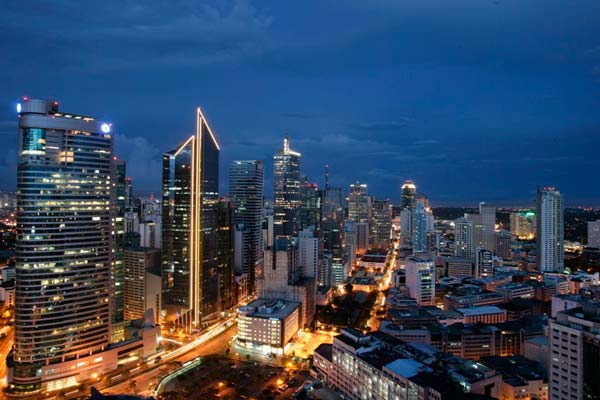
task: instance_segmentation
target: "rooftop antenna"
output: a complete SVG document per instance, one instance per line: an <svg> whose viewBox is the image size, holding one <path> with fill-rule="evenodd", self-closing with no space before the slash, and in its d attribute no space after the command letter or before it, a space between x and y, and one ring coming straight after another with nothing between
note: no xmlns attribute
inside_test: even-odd
<svg viewBox="0 0 600 400"><path fill-rule="evenodd" d="M328 190L329 188L329 177L328 168L328 164L325 164L325 189Z"/></svg>

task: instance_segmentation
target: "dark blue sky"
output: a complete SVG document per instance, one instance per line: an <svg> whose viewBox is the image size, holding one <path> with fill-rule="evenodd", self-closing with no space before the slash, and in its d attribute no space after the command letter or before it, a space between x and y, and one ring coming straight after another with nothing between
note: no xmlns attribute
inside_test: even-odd
<svg viewBox="0 0 600 400"><path fill-rule="evenodd" d="M267 166L266 194L272 191L272 153L281 146L284 133L289 130L293 147L302 153L303 172L322 185L324 164L329 162L331 183L345 186L356 180L367 182L373 195L398 200L400 183L410 176L435 204L472 204L481 200L522 204L533 200L536 185L556 185L572 204L600 205L600 157L600 3L596 0L471 0L422 0L218 1L119 1L54 1L4 2L0 19L0 189L14 189L17 138L14 106L21 95L58 98L65 110L110 120L116 125L116 152L127 161L137 192L160 191L161 154L173 148L194 130L194 107L201 105L221 144L221 188L225 195L228 164L234 159L264 159Z"/></svg>

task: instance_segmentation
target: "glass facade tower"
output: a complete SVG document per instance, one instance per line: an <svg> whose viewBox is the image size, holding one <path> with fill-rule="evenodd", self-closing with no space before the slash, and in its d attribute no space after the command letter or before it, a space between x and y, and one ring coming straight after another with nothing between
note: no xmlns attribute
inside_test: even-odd
<svg viewBox="0 0 600 400"><path fill-rule="evenodd" d="M163 258L162 265L164 306L168 309L167 320L174 321L189 329L199 329L202 323L214 316L218 309L218 290L219 286L218 271L218 191L219 145L199 107L196 112L197 120L196 133L187 140L180 147L163 155L163 195L162 212L163 224L162 240Z"/></svg>
<svg viewBox="0 0 600 400"><path fill-rule="evenodd" d="M264 165L262 161L254 160L239 160L232 163L229 170L229 193L234 211L234 223L240 227L242 234L240 247L241 257L241 273L247 274L248 293L255 293L256 287L256 280L262 269L263 258L262 231L262 220Z"/></svg>
<svg viewBox="0 0 600 400"><path fill-rule="evenodd" d="M274 155L274 236L291 238L296 234L299 222L299 215L301 200L301 184L300 161L301 154L290 149L289 137L284 139L284 147Z"/></svg>
<svg viewBox="0 0 600 400"><path fill-rule="evenodd" d="M17 172L17 228L16 251L15 340L13 353L14 369L13 384L29 389L38 388L42 380L41 367L73 360L103 351L110 343L111 301L111 283L113 256L111 166L113 143L110 125L89 117L58 112L58 102L31 99L23 102L19 116L19 152Z"/></svg>

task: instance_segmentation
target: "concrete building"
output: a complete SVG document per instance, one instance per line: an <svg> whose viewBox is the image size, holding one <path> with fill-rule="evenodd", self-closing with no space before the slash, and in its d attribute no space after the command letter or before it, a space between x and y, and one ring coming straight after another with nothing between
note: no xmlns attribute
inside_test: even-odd
<svg viewBox="0 0 600 400"><path fill-rule="evenodd" d="M476 272L475 277L494 277L493 253L489 250L482 249L478 249L476 253Z"/></svg>
<svg viewBox="0 0 600 400"><path fill-rule="evenodd" d="M319 256L319 243L320 243L318 235L314 230L314 226L312 227L306 228L299 232L298 237L299 264L302 269L302 276L317 279L320 275L322 267L322 260Z"/></svg>
<svg viewBox="0 0 600 400"><path fill-rule="evenodd" d="M534 210L519 210L511 212L510 217L510 230L511 234L519 239L524 240L531 240L535 238L536 232L536 215Z"/></svg>
<svg viewBox="0 0 600 400"><path fill-rule="evenodd" d="M286 346L298 331L299 327L299 303L280 300L276 300L258 299L238 309L238 329L237 340L242 344L251 348L260 350L266 353L271 353L282 354Z"/></svg>
<svg viewBox="0 0 600 400"><path fill-rule="evenodd" d="M463 217L462 217L454 221L454 229L455 239L454 256L467 259L473 258L474 253L473 234L473 222Z"/></svg>
<svg viewBox="0 0 600 400"><path fill-rule="evenodd" d="M503 260L507 261L512 259L511 244L512 246L512 236L510 232L505 230L499 230L494 232L494 254L499 257Z"/></svg>
<svg viewBox="0 0 600 400"><path fill-rule="evenodd" d="M587 247L600 248L600 219L595 221L591 221L587 222Z"/></svg>
<svg viewBox="0 0 600 400"><path fill-rule="evenodd" d="M416 299L418 305L435 305L435 266L432 259L419 256L412 256L407 258L405 267L406 277L406 285L412 298Z"/></svg>
<svg viewBox="0 0 600 400"><path fill-rule="evenodd" d="M462 314L464 319L464 323L478 323L493 324L505 322L507 318L507 313L506 309L502 309L496 306L479 306L481 307L461 308L456 309L456 311Z"/></svg>
<svg viewBox="0 0 600 400"><path fill-rule="evenodd" d="M263 254L262 231L262 210L263 200L264 166L263 162L259 160L237 160L232 162L229 169L229 194L234 210L234 221L238 234L234 240L236 250L235 271L237 275L247 274L249 287L245 289L252 294L256 289L256 275L262 272Z"/></svg>
<svg viewBox="0 0 600 400"><path fill-rule="evenodd" d="M280 299L300 303L299 319L301 327L307 326L312 322L315 312L316 278L305 276L299 262L299 252L297 239L277 238L273 246L265 249L264 254L265 263L263 276L258 279L258 299Z"/></svg>
<svg viewBox="0 0 600 400"><path fill-rule="evenodd" d="M580 307L558 312L556 319L550 319L548 331L550 354L549 383L549 398L561 400L590 399L600 398L600 379L598 379L598 367L600 363L600 306L596 303L587 303Z"/></svg>
<svg viewBox="0 0 600 400"><path fill-rule="evenodd" d="M368 190L367 185L357 182L350 185L350 191L348 203L348 220L358 223L364 223L369 224L371 219L371 199L368 194Z"/></svg>
<svg viewBox="0 0 600 400"><path fill-rule="evenodd" d="M386 249L390 249L392 229L391 223L392 215L390 201L388 200L374 200L372 203L372 211L370 229L370 248Z"/></svg>
<svg viewBox="0 0 600 400"><path fill-rule="evenodd" d="M161 324L161 317L160 313L162 305L162 287L160 274L161 264L161 253L159 249L149 248L126 248L124 252L124 318L129 321L143 318L146 310L151 309L153 310L154 319L157 324Z"/></svg>
<svg viewBox="0 0 600 400"><path fill-rule="evenodd" d="M543 188L538 188L537 195L536 225L537 229L536 239L537 247L536 255L538 269L542 272L562 272L564 268L564 201L563 196L558 190L553 187L547 187Z"/></svg>

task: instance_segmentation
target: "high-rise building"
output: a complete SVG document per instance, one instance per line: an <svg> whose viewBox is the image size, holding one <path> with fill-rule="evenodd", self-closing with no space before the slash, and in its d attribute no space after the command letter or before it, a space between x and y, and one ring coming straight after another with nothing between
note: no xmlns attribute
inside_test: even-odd
<svg viewBox="0 0 600 400"><path fill-rule="evenodd" d="M510 231L512 235L522 240L531 240L535 238L536 230L536 216L535 211L531 210L519 210L511 212L510 217Z"/></svg>
<svg viewBox="0 0 600 400"><path fill-rule="evenodd" d="M114 205L112 219L113 230L115 237L114 258L113 263L111 288L113 292L111 303L112 305L112 322L120 322L124 320L124 311L123 294L124 276L123 253L125 242L125 224L126 202L126 190L127 186L126 177L126 162L113 156L112 165L112 173L113 197Z"/></svg>
<svg viewBox="0 0 600 400"><path fill-rule="evenodd" d="M262 219L264 170L264 162L257 160L239 160L232 163L229 170L229 194L234 210L234 222L239 233L236 237L235 244L237 250L236 257L236 274L246 274L249 288L244 289L250 293L255 293L257 275L261 270L263 262Z"/></svg>
<svg viewBox="0 0 600 400"><path fill-rule="evenodd" d="M289 238L294 237L298 229L301 198L300 192L301 184L300 162L301 154L291 149L289 137L285 137L283 148L274 155L274 202L273 206L274 222L274 233L275 237L285 237Z"/></svg>
<svg viewBox="0 0 600 400"><path fill-rule="evenodd" d="M59 112L57 102L28 99L21 105L19 116L19 139L17 177L15 330L13 355L14 373L11 384L30 390L41 387L46 380L67 379L71 366L63 364L105 350L110 342L111 306L111 277L114 259L114 236L112 232L113 202L111 165L113 152L112 126L91 117ZM78 367L79 373L89 370L90 365Z"/></svg>
<svg viewBox="0 0 600 400"><path fill-rule="evenodd" d="M455 227L455 241L454 256L462 258L472 258L474 253L473 240L473 222L462 217L454 221Z"/></svg>
<svg viewBox="0 0 600 400"><path fill-rule="evenodd" d="M355 184L351 184L348 205L348 219L355 222L362 223L369 223L371 215L371 199L368 195L368 190L367 185L356 182Z"/></svg>
<svg viewBox="0 0 600 400"><path fill-rule="evenodd" d="M558 400L591 399L600 399L600 381L598 377L598 367L600 363L600 306L596 303L585 303L582 307L574 308L558 312L555 320L550 318L548 332L550 365L548 378L549 384L549 398Z"/></svg>
<svg viewBox="0 0 600 400"><path fill-rule="evenodd" d="M400 231L402 242L409 243L412 239L412 233L413 235L412 226L412 215L413 211L408 208L403 208L400 213Z"/></svg>
<svg viewBox="0 0 600 400"><path fill-rule="evenodd" d="M196 112L196 133L176 149L163 155L163 186L162 209L163 222L162 247L163 301L167 311L167 319L172 320L177 319L177 323L191 330L200 328L202 323L218 311L218 244L218 193L219 145L199 107Z"/></svg>
<svg viewBox="0 0 600 400"><path fill-rule="evenodd" d="M317 184L315 183L304 182L300 188L300 199L301 197L298 222L298 231L312 226L318 231L320 230L321 216L321 210L322 192L318 188Z"/></svg>
<svg viewBox="0 0 600 400"><path fill-rule="evenodd" d="M124 250L124 283L123 287L124 297L124 316L125 320L135 320L143 318L144 314L148 309L152 309L157 323L160 323L160 313L162 305L161 301L162 295L162 288L160 272L161 264L161 253L159 249L151 248L135 248L131 247Z"/></svg>
<svg viewBox="0 0 600 400"><path fill-rule="evenodd" d="M536 223L537 231L536 237L537 249L537 261L538 269L543 272L551 272L555 271L562 272L564 268L564 213L563 196L558 190L553 187L546 187L542 188L538 188L537 195Z"/></svg>
<svg viewBox="0 0 600 400"><path fill-rule="evenodd" d="M409 208L409 210L413 210L416 205L416 187L413 181L408 178L404 183L401 188L401 209Z"/></svg>
<svg viewBox="0 0 600 400"><path fill-rule="evenodd" d="M315 278L305 275L299 261L300 257L297 238L290 238L281 237L274 240L273 246L265 247L265 258L264 273L258 280L258 299L278 299L301 303L299 315L300 326L305 326L313 321L315 310Z"/></svg>
<svg viewBox="0 0 600 400"><path fill-rule="evenodd" d="M218 280L218 312L227 312L237 303L236 298L236 292L234 282L234 236L235 230L234 221L234 211L233 206L229 198L220 198L218 206L218 254L217 252L218 266L217 272Z"/></svg>
<svg viewBox="0 0 600 400"><path fill-rule="evenodd" d="M504 260L509 260L512 258L511 251L512 236L510 232L505 230L499 230L495 232L495 239L494 254Z"/></svg>
<svg viewBox="0 0 600 400"><path fill-rule="evenodd" d="M494 273L493 252L489 250L479 248L476 252L476 266L475 277L493 277Z"/></svg>
<svg viewBox="0 0 600 400"><path fill-rule="evenodd" d="M415 207L412 212L412 235L413 253L419 253L426 252L428 249L427 243L428 221L428 209L426 209L426 200L418 199Z"/></svg>
<svg viewBox="0 0 600 400"><path fill-rule="evenodd" d="M588 232L587 241L587 247L600 248L600 219L595 221L589 221L587 224L587 234Z"/></svg>
<svg viewBox="0 0 600 400"><path fill-rule="evenodd" d="M435 305L435 266L432 259L420 256L411 256L406 259L405 271L406 275L406 285L410 293L410 297L414 298L419 306L431 306Z"/></svg>
<svg viewBox="0 0 600 400"><path fill-rule="evenodd" d="M302 275L306 277L317 278L321 269L319 253L319 247L320 241L318 235L314 229L306 228L298 233L299 264L302 269Z"/></svg>
<svg viewBox="0 0 600 400"><path fill-rule="evenodd" d="M386 249L390 248L391 242L391 233L392 227L391 223L392 211L389 200L374 200L372 204L372 212L370 228L370 244L371 248Z"/></svg>
<svg viewBox="0 0 600 400"><path fill-rule="evenodd" d="M333 273L334 266L337 278L342 275L346 269L344 266L347 262L344 246L345 241L347 246L345 231L344 197L342 188L328 186L323 193L322 205L321 226L320 225L323 251L331 256L331 262L327 265L324 260L321 267L328 270L320 274L319 273L318 284L322 286L329 286L334 278Z"/></svg>
<svg viewBox="0 0 600 400"><path fill-rule="evenodd" d="M481 202L479 206L479 214L474 214L466 213L465 218L472 222L473 236L473 246L482 248L493 251L494 247L494 235L495 223L496 209L495 205L486 204L485 202Z"/></svg>
<svg viewBox="0 0 600 400"><path fill-rule="evenodd" d="M496 206L482 202L479 205L479 214L481 217L481 241L480 246L488 250L494 250L494 236L496 217Z"/></svg>

